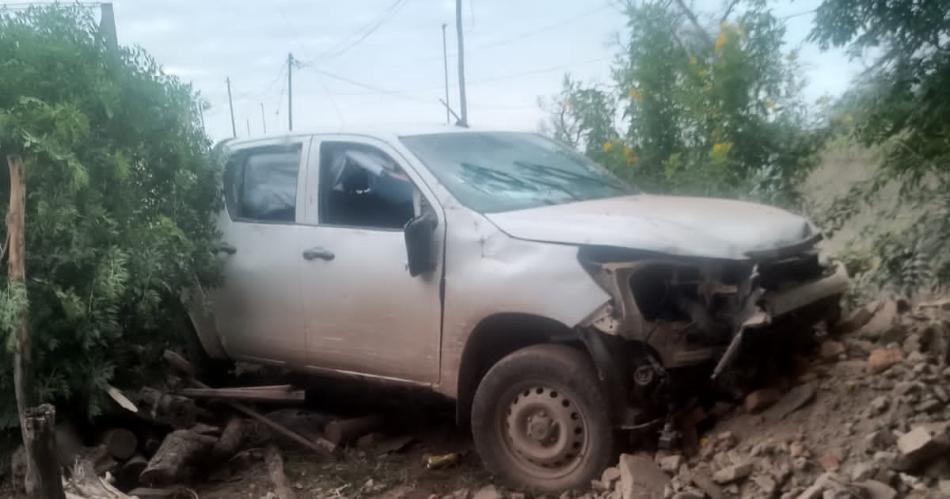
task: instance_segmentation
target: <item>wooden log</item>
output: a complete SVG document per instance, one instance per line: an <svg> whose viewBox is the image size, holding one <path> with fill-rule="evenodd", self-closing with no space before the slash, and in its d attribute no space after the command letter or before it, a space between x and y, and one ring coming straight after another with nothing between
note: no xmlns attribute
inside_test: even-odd
<svg viewBox="0 0 950 499"><path fill-rule="evenodd" d="M144 387L129 397L135 402L139 409L136 415L150 422L165 425L177 429L186 429L192 427L196 422L199 411L192 399L178 395L170 394L148 387Z"/></svg>
<svg viewBox="0 0 950 499"><path fill-rule="evenodd" d="M212 453L216 461L221 461L229 458L240 450L245 440L245 419L238 417L232 417L228 422L220 437L214 446Z"/></svg>
<svg viewBox="0 0 950 499"><path fill-rule="evenodd" d="M165 350L163 353L163 357L171 366L182 374L187 378L195 378L196 374L196 370L191 363L179 354L170 350Z"/></svg>
<svg viewBox="0 0 950 499"><path fill-rule="evenodd" d="M351 442L362 436L375 430L382 426L384 422L383 416L377 415L371 415L362 417L335 420L328 423L324 429L324 433L327 439L337 445L343 445Z"/></svg>
<svg viewBox="0 0 950 499"><path fill-rule="evenodd" d="M295 499L295 494L288 481L284 471L284 467L282 457L279 451L275 445L268 445L265 451L265 461L270 479L274 486L276 495L278 499Z"/></svg>
<svg viewBox="0 0 950 499"><path fill-rule="evenodd" d="M115 474L116 482L118 486L126 490L130 489L138 484L139 477L148 465L148 459L141 455L135 455L120 465Z"/></svg>
<svg viewBox="0 0 950 499"><path fill-rule="evenodd" d="M307 439L266 417L260 413L243 404L233 401L224 402L234 409L260 422L271 429L320 454L337 458L338 447L334 444L321 436L312 441ZM190 365L186 360L176 353L166 349L163 357L176 368L186 373ZM193 386L199 388L210 388L209 386L193 378L188 378L188 382Z"/></svg>
<svg viewBox="0 0 950 499"><path fill-rule="evenodd" d="M27 491L29 496L44 499L65 499L55 439L55 408L49 404L43 404L26 410L23 432L24 438L24 447L28 450L26 454L32 458L31 466L36 466L32 473L38 481L33 484L34 489Z"/></svg>
<svg viewBox="0 0 950 499"><path fill-rule="evenodd" d="M210 455L217 438L195 433L188 430L177 430L168 434L160 447L140 475L139 480L144 484L151 487L164 487L187 480L192 477L200 466Z"/></svg>
<svg viewBox="0 0 950 499"><path fill-rule="evenodd" d="M179 390L178 393L185 396L193 398L205 398L265 402L300 402L305 400L305 392L302 390L288 390L282 387L275 389L271 388L253 387L234 387L232 388L187 388Z"/></svg>
<svg viewBox="0 0 950 499"><path fill-rule="evenodd" d="M132 431L124 428L112 428L105 431L100 438L100 443L106 447L112 457L120 461L126 460L130 458L135 454L138 447L138 439Z"/></svg>
<svg viewBox="0 0 950 499"><path fill-rule="evenodd" d="M93 462L86 458L79 458L73 466L71 476L64 486L67 499L128 499L129 497L98 476Z"/></svg>
<svg viewBox="0 0 950 499"><path fill-rule="evenodd" d="M308 439L313 441L325 436L322 432L329 422L335 418L327 414L311 410L300 408L285 408L266 413L265 416L272 421Z"/></svg>
<svg viewBox="0 0 950 499"><path fill-rule="evenodd" d="M174 487L161 488L139 487L129 491L129 495L133 497L144 498L180 498L192 498L197 496L194 492L184 487L178 486Z"/></svg>

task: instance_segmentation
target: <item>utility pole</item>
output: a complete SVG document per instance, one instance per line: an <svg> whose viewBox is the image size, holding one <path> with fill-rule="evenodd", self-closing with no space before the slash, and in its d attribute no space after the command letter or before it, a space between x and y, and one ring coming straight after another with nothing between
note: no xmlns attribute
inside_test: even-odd
<svg viewBox="0 0 950 499"><path fill-rule="evenodd" d="M445 99L444 103L446 107L446 116L447 124L451 124L450 106L449 87L448 74L447 51L446 33L447 23L442 23L442 30L443 51L444 73Z"/></svg>
<svg viewBox="0 0 950 499"><path fill-rule="evenodd" d="M464 46L463 37L462 14L462 0L456 0L456 23L458 47L458 61L459 81L460 103L460 112L461 116L458 124L464 127L468 127L467 114L467 104L465 86L464 61Z"/></svg>
<svg viewBox="0 0 950 499"><path fill-rule="evenodd" d="M249 117L246 117L246 121L247 135L249 137L251 136L250 121Z"/></svg>
<svg viewBox="0 0 950 499"><path fill-rule="evenodd" d="M292 53L289 53L287 61L288 67L288 83L287 81L288 89L288 130L291 131L293 130L293 105L292 82L292 71L294 60Z"/></svg>
<svg viewBox="0 0 950 499"><path fill-rule="evenodd" d="M229 105L231 122L232 126L232 137L236 139L236 130L234 114L232 97L230 81L229 77L226 77L226 81L228 94Z"/></svg>
<svg viewBox="0 0 950 499"><path fill-rule="evenodd" d="M263 102L260 102L261 117L262 121L262 126L263 134L267 133L266 125L266 121L265 117L264 108Z"/></svg>

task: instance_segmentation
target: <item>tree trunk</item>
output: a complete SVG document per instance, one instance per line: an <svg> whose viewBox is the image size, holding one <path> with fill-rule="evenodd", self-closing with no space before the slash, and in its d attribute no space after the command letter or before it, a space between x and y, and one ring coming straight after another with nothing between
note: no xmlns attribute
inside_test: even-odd
<svg viewBox="0 0 950 499"><path fill-rule="evenodd" d="M60 469L56 455L55 434L55 409L47 404L36 408L36 395L34 383L28 309L26 305L25 263L25 206L26 202L24 168L22 160L18 155L7 156L10 178L10 204L6 219L8 248L8 288L21 290L24 304L19 312L16 330L16 346L14 360L14 382L17 407L27 464L26 490L29 497L40 498L64 498Z"/></svg>
<svg viewBox="0 0 950 499"><path fill-rule="evenodd" d="M211 456L213 448L218 439L210 436L198 434L188 430L177 430L169 433L158 450L139 477L143 484L153 487L162 487L185 481L192 477L199 468L207 464L207 458Z"/></svg>
<svg viewBox="0 0 950 499"><path fill-rule="evenodd" d="M25 419L23 423L24 447L29 450L27 455L31 457L33 461L28 465L34 468L27 473L32 472L37 481L33 483L33 490L27 492L30 496L39 499L56 499L65 498L55 440L55 408L49 404L43 404L37 407L31 407L26 410Z"/></svg>

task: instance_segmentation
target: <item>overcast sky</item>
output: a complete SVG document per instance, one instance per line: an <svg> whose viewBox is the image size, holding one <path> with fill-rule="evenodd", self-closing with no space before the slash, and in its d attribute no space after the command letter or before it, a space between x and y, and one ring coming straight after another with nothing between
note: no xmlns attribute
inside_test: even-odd
<svg viewBox="0 0 950 499"><path fill-rule="evenodd" d="M169 72L193 83L212 106L205 114L206 129L215 140L231 136L225 77L231 77L238 136L261 134L266 121L267 133L287 130L287 53L292 52L302 66L293 70L294 129L298 130L406 123L445 123L445 111L438 101L444 94L441 23L448 23L450 101L457 109L458 99L454 0L270 0L114 0L119 43L141 45ZM565 72L587 82L609 83L610 66L624 32L624 19L615 0L463 0L465 57L470 123L482 127L535 130L544 115L536 100L558 93ZM787 48L800 47L808 81L807 95L812 100L824 94L839 95L860 66L839 52L823 53L804 43L819 0L774 2L776 16L787 17ZM716 12L722 0L694 0L697 12Z"/></svg>

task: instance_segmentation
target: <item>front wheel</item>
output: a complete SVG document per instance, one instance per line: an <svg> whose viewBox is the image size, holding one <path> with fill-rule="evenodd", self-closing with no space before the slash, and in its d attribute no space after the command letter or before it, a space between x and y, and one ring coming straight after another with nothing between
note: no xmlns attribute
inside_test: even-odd
<svg viewBox="0 0 950 499"><path fill-rule="evenodd" d="M562 345L545 344L527 347L508 355L491 368L482 380L474 396L471 421L475 446L489 471L509 484L517 487L547 492L584 488L608 466L613 455L613 433L608 414L608 403L589 359L581 351Z"/></svg>

